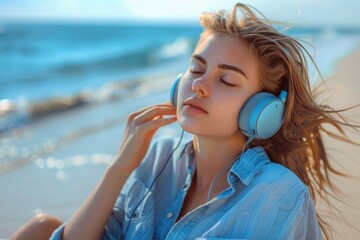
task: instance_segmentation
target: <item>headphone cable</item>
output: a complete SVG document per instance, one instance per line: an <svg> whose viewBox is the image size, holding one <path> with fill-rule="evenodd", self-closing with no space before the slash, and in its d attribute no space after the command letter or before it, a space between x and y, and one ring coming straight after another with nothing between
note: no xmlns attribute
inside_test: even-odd
<svg viewBox="0 0 360 240"><path fill-rule="evenodd" d="M161 174L165 168L169 161L171 157L177 148L179 147L182 140L184 134L184 130L182 130L182 131L179 142L178 143L174 149L171 152L169 156L164 165L160 171L156 176L149 188L143 197L136 206L132 212L130 216L130 218L127 225L126 230L124 234L125 237L126 235L128 230L134 213L140 205L151 190L154 184Z"/></svg>
<svg viewBox="0 0 360 240"><path fill-rule="evenodd" d="M207 201L209 202L210 201L210 197L212 189L218 176L225 172L226 171L240 158L244 151L246 146L248 146L253 139L255 139L255 137L251 136L253 137L249 137L247 141L245 143L240 154L224 169L219 172L214 178L210 186L208 193Z"/></svg>

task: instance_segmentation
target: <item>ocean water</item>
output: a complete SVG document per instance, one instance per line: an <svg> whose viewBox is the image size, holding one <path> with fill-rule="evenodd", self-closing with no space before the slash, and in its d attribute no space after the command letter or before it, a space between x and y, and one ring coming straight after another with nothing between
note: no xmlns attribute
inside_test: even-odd
<svg viewBox="0 0 360 240"><path fill-rule="evenodd" d="M107 82L128 79L143 75L146 70L153 69L159 66L182 57L190 52L193 47L200 32L200 28L195 26L144 26L138 25L134 26L112 25L83 25L57 24L53 25L37 24L5 24L0 26L0 99L7 99L16 100L21 98L29 100L37 100L79 92L84 89L97 89Z"/></svg>
<svg viewBox="0 0 360 240"><path fill-rule="evenodd" d="M35 116L42 116L47 112L59 112L56 103L63 101L70 101L73 106L92 103L94 99L102 98L105 92L105 98L110 98L115 94L110 88L116 84L117 88L123 90L116 94L124 96L124 88L130 95L132 90L143 83L140 79L153 75L181 71L187 67L187 61L195 46L201 31L201 27L196 25L176 25L172 26L141 24L135 25L53 24L9 23L0 23L0 134L25 124ZM287 33L311 44L305 45L318 65L322 74L328 77L333 71L337 61L359 47L360 39L360 29L347 27L300 27L292 27ZM315 68L310 64L310 76L315 78L316 74ZM38 110L40 105L45 106L46 110Z"/></svg>
<svg viewBox="0 0 360 240"><path fill-rule="evenodd" d="M199 26L107 25L39 24L14 23L0 25L0 111L5 108L0 115L0 134L29 122L30 118L38 114L39 110L34 110L34 105L44 107L48 110L40 110L51 112L57 111L54 106L65 98L75 104L83 104L85 98L87 104L95 99L110 97L115 92L109 89L109 85L123 83L118 88L134 87L139 79L146 76L182 70L194 47L201 31ZM123 92L121 97L126 97ZM86 97L82 96L86 92Z"/></svg>
<svg viewBox="0 0 360 240"><path fill-rule="evenodd" d="M85 89L96 89L108 82L131 79L144 75L146 71L165 70L161 66L185 56L189 56L195 45L201 31L200 26L185 26L119 25L85 25L55 24L51 25L41 24L0 24L0 99L20 100L39 100L51 97L77 93ZM331 68L336 60L346 54L359 44L360 30L346 27L296 27L287 31L290 35L304 39L314 45L316 50L309 48L321 70L325 75L331 72Z"/></svg>

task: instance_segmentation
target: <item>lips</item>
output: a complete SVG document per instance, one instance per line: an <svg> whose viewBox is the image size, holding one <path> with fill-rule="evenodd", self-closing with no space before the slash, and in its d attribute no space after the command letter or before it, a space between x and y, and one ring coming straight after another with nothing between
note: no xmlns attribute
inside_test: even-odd
<svg viewBox="0 0 360 240"><path fill-rule="evenodd" d="M199 110L203 111L204 113L208 113L207 112L199 102L193 99L187 99L184 103L183 105L185 106L188 105Z"/></svg>

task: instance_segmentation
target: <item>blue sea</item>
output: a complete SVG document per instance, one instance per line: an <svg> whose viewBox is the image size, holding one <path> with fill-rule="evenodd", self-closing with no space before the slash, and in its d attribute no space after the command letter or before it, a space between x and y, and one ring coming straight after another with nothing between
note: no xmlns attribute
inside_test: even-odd
<svg viewBox="0 0 360 240"><path fill-rule="evenodd" d="M8 99L15 100L21 98L36 100L62 95L75 93L85 89L92 89L99 88L107 82L127 79L141 76L148 70L161 69L159 67L190 53L200 32L200 28L195 26L140 26L107 25L35 24L9 24L0 26L0 99Z"/></svg>
<svg viewBox="0 0 360 240"><path fill-rule="evenodd" d="M91 92L93 98L102 89L110 83L130 83L145 76L184 69L201 32L201 27L197 25L183 25L179 24L168 26L160 24L86 24L54 23L50 24L32 23L0 23L0 100L4 106L11 106L11 112L0 114L0 133L10 129L9 125L17 126L16 122L23 122L25 115L30 115L27 110L29 105L35 102L46 104L49 99L61 98L67 96L76 96L84 92ZM327 76L331 74L337 61L359 47L360 39L360 29L348 27L300 27L292 27L287 33L291 35L304 40L315 46L306 45L319 67L323 75ZM315 77L315 71L310 67L310 73Z"/></svg>

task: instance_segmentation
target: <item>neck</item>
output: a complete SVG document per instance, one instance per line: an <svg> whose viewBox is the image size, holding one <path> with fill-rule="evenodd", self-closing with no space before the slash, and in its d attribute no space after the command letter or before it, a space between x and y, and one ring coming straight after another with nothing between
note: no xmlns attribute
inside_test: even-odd
<svg viewBox="0 0 360 240"><path fill-rule="evenodd" d="M245 137L239 134L232 137L224 139L214 138L199 136L194 136L193 142L194 146L195 159L196 163L196 188L200 191L207 192L215 176L223 170L227 168L239 155L240 154L245 143ZM215 184L213 189L221 189L228 185L227 180L227 171L218 176Z"/></svg>

